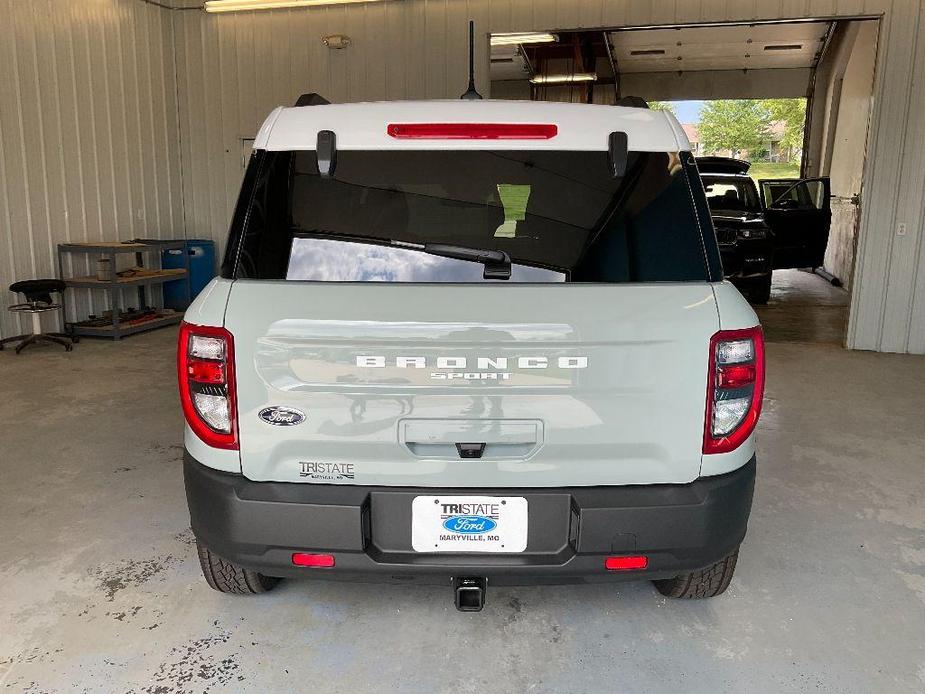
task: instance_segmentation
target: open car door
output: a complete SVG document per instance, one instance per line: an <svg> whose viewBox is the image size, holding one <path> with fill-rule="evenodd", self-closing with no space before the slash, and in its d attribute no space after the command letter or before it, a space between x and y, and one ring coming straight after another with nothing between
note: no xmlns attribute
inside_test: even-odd
<svg viewBox="0 0 925 694"><path fill-rule="evenodd" d="M823 263L831 223L830 182L828 177L801 180L785 179L759 180L759 185L765 212L765 221L772 230L775 238L774 269L802 267L820 267Z"/></svg>

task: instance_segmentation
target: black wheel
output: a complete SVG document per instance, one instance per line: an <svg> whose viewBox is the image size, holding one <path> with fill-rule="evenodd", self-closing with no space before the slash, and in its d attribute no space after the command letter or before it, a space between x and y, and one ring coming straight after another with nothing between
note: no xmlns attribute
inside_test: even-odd
<svg viewBox="0 0 925 694"><path fill-rule="evenodd" d="M277 585L280 579L263 575L253 570L242 567L226 560L212 552L209 548L197 540L197 550L203 575L211 588L220 592L235 594L257 594L267 592Z"/></svg>
<svg viewBox="0 0 925 694"><path fill-rule="evenodd" d="M770 298L771 293L772 275L769 271L766 277L760 279L753 282L749 288L748 293L748 298L752 303L759 304L767 304Z"/></svg>
<svg viewBox="0 0 925 694"><path fill-rule="evenodd" d="M714 597L723 593L728 587L732 579L737 562L738 548L736 550L711 566L704 569L670 579L652 581L661 594L671 598L698 599Z"/></svg>

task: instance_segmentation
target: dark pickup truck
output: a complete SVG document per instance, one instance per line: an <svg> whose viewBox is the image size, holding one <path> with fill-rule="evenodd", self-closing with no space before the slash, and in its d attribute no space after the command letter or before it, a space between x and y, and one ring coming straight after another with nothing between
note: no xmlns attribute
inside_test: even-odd
<svg viewBox="0 0 925 694"><path fill-rule="evenodd" d="M715 228L725 275L752 303L767 303L770 296L772 270L799 267L818 267L822 265L831 221L829 178L760 180L757 185L748 174L750 162L724 157L699 157L697 161Z"/></svg>

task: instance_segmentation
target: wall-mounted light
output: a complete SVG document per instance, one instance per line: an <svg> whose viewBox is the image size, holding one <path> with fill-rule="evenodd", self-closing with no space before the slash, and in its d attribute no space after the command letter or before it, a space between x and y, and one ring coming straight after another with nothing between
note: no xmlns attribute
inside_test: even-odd
<svg viewBox="0 0 925 694"><path fill-rule="evenodd" d="M321 37L322 43L329 48L334 49L345 49L351 42L350 37L340 34L334 34Z"/></svg>
<svg viewBox="0 0 925 694"><path fill-rule="evenodd" d="M214 13L244 11L278 9L310 7L316 6L348 4L364 2L379 2L384 0L207 0L202 7L207 12Z"/></svg>
<svg viewBox="0 0 925 694"><path fill-rule="evenodd" d="M592 82L597 80L597 73L575 73L571 74L547 75L536 75L529 81L534 84L558 84L582 82Z"/></svg>
<svg viewBox="0 0 925 694"><path fill-rule="evenodd" d="M540 32L522 32L520 33L508 33L492 34L490 38L490 43L492 46L517 45L558 42L558 36L552 33Z"/></svg>

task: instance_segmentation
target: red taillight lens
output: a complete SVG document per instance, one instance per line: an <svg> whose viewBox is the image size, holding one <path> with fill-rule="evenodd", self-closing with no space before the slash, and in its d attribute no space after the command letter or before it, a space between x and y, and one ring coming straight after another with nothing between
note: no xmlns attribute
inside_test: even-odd
<svg viewBox="0 0 925 694"><path fill-rule="evenodd" d="M187 370L189 379L201 383L225 384L225 377L224 364L220 362L190 359Z"/></svg>
<svg viewBox="0 0 925 694"><path fill-rule="evenodd" d="M756 372L754 364L747 364L745 365L731 365L719 366L717 370L717 387L722 388L741 388L753 384L756 377Z"/></svg>
<svg viewBox="0 0 925 694"><path fill-rule="evenodd" d="M177 356L180 398L185 418L192 431L207 445L216 448L238 450L237 428L236 395L234 374L233 341L231 334L221 327L195 325L183 322L180 328Z"/></svg>
<svg viewBox="0 0 925 694"><path fill-rule="evenodd" d="M301 553L294 553L291 558L293 565L305 567L324 568L329 568L335 566L335 559L333 555L327 554Z"/></svg>
<svg viewBox="0 0 925 694"><path fill-rule="evenodd" d="M605 569L609 571L641 570L647 568L648 562L647 557L643 555L637 555L635 556L621 556L607 557L605 560Z"/></svg>
<svg viewBox="0 0 925 694"><path fill-rule="evenodd" d="M387 125L387 134L393 138L406 139L551 139L557 135L557 126L553 124L515 123L422 123L396 124Z"/></svg>
<svg viewBox="0 0 925 694"><path fill-rule="evenodd" d="M759 325L750 329L717 332L711 339L703 447L703 454L725 453L734 450L744 442L754 430L760 415L764 389L765 367L763 334Z"/></svg>

